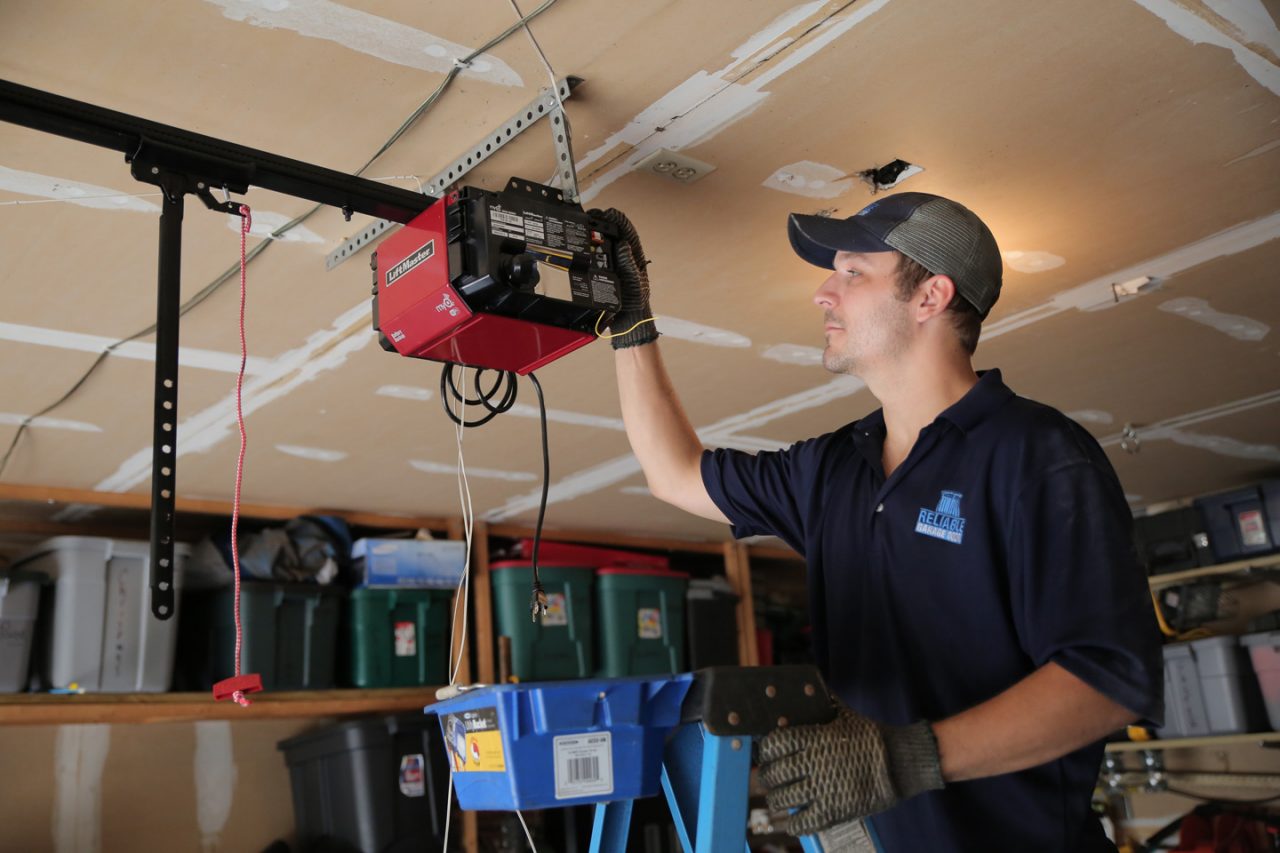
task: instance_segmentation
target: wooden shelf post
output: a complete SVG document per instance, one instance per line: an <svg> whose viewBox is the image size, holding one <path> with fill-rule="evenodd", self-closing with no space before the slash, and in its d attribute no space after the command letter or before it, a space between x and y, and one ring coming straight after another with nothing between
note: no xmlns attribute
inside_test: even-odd
<svg viewBox="0 0 1280 853"><path fill-rule="evenodd" d="M739 648L739 661L741 666L758 666L759 662L749 558L747 547L739 542L727 542L722 545L727 578L740 598L737 607L737 621Z"/></svg>

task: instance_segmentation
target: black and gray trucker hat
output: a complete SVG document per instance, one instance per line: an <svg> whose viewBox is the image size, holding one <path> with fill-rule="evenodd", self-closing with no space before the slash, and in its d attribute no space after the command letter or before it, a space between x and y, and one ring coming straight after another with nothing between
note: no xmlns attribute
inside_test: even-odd
<svg viewBox="0 0 1280 853"><path fill-rule="evenodd" d="M868 205L856 214L843 220L795 213L790 215L788 229L792 246L800 257L816 266L831 269L837 251L858 252L898 251L935 273L950 276L959 293L986 317L999 296L1002 282L1002 257L992 232L972 211L954 201L928 193L904 192L884 197Z"/></svg>

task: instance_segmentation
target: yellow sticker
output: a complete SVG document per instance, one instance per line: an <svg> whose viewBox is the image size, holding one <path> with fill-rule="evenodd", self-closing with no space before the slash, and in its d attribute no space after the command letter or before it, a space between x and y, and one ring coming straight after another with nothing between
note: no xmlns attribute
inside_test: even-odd
<svg viewBox="0 0 1280 853"><path fill-rule="evenodd" d="M491 707L446 714L443 722L447 752L454 772L505 772L506 768L502 739L496 708Z"/></svg>

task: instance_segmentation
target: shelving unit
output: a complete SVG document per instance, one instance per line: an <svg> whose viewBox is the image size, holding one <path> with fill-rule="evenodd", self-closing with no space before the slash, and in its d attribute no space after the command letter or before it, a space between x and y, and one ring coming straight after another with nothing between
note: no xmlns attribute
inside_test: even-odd
<svg viewBox="0 0 1280 853"><path fill-rule="evenodd" d="M1165 574L1151 576L1148 581L1152 589L1159 589L1191 581L1223 576L1240 575L1245 579L1252 579L1251 572L1266 572L1270 570L1280 570L1280 554L1270 554L1221 564Z"/></svg>
<svg viewBox="0 0 1280 853"><path fill-rule="evenodd" d="M1159 750L1223 747L1246 744L1255 744L1272 748L1280 748L1280 732L1261 732L1255 733L1168 739L1160 740L1109 743L1105 746L1106 752L1139 752Z"/></svg>
<svg viewBox="0 0 1280 853"><path fill-rule="evenodd" d="M230 702L215 702L210 693L154 693L53 695L45 693L0 695L0 725L50 725L96 723L127 724L219 720L231 721L323 717L418 711L435 701L435 687L272 692L250 695L252 703L247 709Z"/></svg>

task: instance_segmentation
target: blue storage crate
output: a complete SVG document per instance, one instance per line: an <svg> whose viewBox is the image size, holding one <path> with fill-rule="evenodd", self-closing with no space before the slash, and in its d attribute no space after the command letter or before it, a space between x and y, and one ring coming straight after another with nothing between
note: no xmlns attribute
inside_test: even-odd
<svg viewBox="0 0 1280 853"><path fill-rule="evenodd" d="M1216 559L1224 563L1280 550L1280 480L1271 480L1246 488L1196 499L1195 504L1201 513L1209 535L1209 541Z"/></svg>
<svg viewBox="0 0 1280 853"><path fill-rule="evenodd" d="M682 703L692 682L692 673L673 675L515 685L498 685L476 689L426 707L426 714L438 714L460 806L468 810L508 810L559 807L651 796L658 794L664 746L667 735L680 721Z"/></svg>

